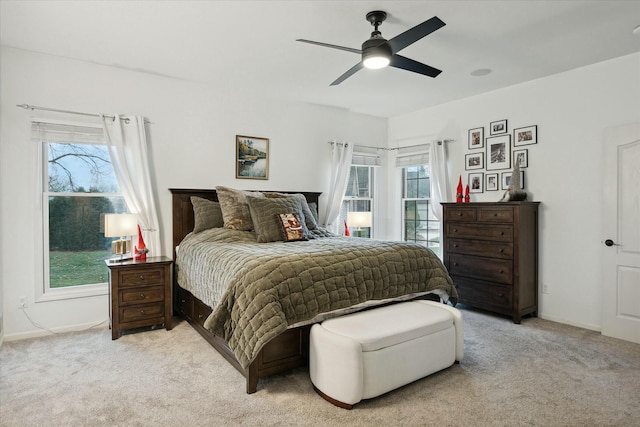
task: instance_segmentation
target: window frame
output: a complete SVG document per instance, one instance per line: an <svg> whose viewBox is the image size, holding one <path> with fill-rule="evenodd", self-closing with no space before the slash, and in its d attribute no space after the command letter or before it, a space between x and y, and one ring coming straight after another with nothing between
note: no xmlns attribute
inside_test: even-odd
<svg viewBox="0 0 640 427"><path fill-rule="evenodd" d="M427 163L419 165L403 166L401 169L401 237L402 241L414 242L422 245L430 249L440 257L442 257L442 226L441 221L434 219L428 219L433 216L430 211L431 195L429 191L429 197L425 198L417 197L406 197L408 179L407 177L408 173L407 169L411 167L417 167L426 166L429 172L428 176L430 181L431 175L430 165ZM406 214L407 208L405 203L414 201L427 201L427 228L427 240L407 240L406 220L407 222ZM429 245L430 242L428 233L430 223L438 223L438 235L439 237L437 246L433 246ZM417 220L412 221L417 222Z"/></svg>
<svg viewBox="0 0 640 427"><path fill-rule="evenodd" d="M40 138L34 141L32 135L32 142L37 144L37 156L36 162L37 180L36 191L38 192L34 223L36 227L35 238L36 258L40 261L36 263L35 288L35 303L42 302L109 295L109 280L101 283L95 283L54 288L50 288L49 227L49 196L64 197L123 197L122 193L84 193L50 192L48 186L48 143ZM73 126L102 129L102 126L97 124L54 119L33 117L29 122L31 136L33 124L38 123ZM85 144L107 145L106 138L104 142L77 142Z"/></svg>
<svg viewBox="0 0 640 427"><path fill-rule="evenodd" d="M371 227L364 227L369 229L369 236L363 236L363 238L369 238L373 239L375 235L375 171L377 167L372 165L350 164L349 179L351 176L351 171L355 168L368 168L368 187L369 197L351 196L346 196L347 188L341 202L339 230L344 231L344 221L346 221L347 212L353 211L349 208L359 202L369 203L372 219ZM356 235L353 233L357 231L349 229L351 237Z"/></svg>

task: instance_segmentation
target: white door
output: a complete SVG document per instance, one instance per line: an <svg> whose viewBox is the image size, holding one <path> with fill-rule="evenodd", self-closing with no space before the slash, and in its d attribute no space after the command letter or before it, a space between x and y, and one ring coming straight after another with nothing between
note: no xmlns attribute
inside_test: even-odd
<svg viewBox="0 0 640 427"><path fill-rule="evenodd" d="M604 263L602 334L634 342L640 343L640 123L607 129L605 133L604 140L604 221L602 241L602 251Z"/></svg>

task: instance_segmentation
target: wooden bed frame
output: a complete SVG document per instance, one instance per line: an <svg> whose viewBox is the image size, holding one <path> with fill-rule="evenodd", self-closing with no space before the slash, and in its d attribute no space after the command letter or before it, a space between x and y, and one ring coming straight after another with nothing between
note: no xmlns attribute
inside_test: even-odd
<svg viewBox="0 0 640 427"><path fill-rule="evenodd" d="M174 312L182 316L233 366L246 378L246 392L250 394L256 392L259 378L268 376L308 364L309 332L312 325L290 328L267 343L247 369L243 369L225 341L204 328L203 324L212 311L212 309L190 293L178 286L174 267L173 288L173 302ZM192 189L170 189L172 196L173 247L175 260L175 249L186 235L194 229L194 217L193 206L190 199L192 195L210 200L217 201L217 194L215 190ZM320 192L296 192L304 195L308 202L318 203ZM440 301L439 297L434 294L429 294L417 298ZM288 191L280 193L295 193Z"/></svg>
<svg viewBox="0 0 640 427"><path fill-rule="evenodd" d="M259 378L286 371L296 367L308 364L308 350L310 325L296 328L289 329L266 344L261 350L256 358L247 369L243 369L224 340L204 328L204 322L213 310L190 293L178 286L174 268L173 291L174 312L182 316L233 366L246 377L246 392L250 394L256 392ZM217 194L215 190L190 189L170 189L172 196L173 247L175 260L175 249L186 235L194 229L194 217L193 208L190 197L195 196L210 200L217 201ZM320 192L296 192L304 195L308 202L318 203Z"/></svg>

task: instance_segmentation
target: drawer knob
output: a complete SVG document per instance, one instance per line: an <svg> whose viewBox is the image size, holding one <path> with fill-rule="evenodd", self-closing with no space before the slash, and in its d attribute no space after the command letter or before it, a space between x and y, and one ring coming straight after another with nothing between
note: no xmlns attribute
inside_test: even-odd
<svg viewBox="0 0 640 427"><path fill-rule="evenodd" d="M453 232L457 232L458 231L456 227L455 229L454 227Z"/></svg>
<svg viewBox="0 0 640 427"><path fill-rule="evenodd" d="M142 292L140 295L140 299L145 299L145 296Z"/></svg>
<svg viewBox="0 0 640 427"><path fill-rule="evenodd" d="M140 312L140 314L144 315L145 314L144 309L141 309Z"/></svg>
<svg viewBox="0 0 640 427"><path fill-rule="evenodd" d="M460 212L456 215L461 216L462 216L462 213Z"/></svg>
<svg viewBox="0 0 640 427"><path fill-rule="evenodd" d="M499 251L500 253L504 253L504 249L500 249Z"/></svg>
<svg viewBox="0 0 640 427"><path fill-rule="evenodd" d="M454 266L458 266L458 263L456 262L453 263Z"/></svg>
<svg viewBox="0 0 640 427"><path fill-rule="evenodd" d="M458 244L452 244L454 245L452 246L457 248L458 246Z"/></svg>
<svg viewBox="0 0 640 427"><path fill-rule="evenodd" d="M501 236L505 234L504 231L501 231L500 234Z"/></svg>
<svg viewBox="0 0 640 427"><path fill-rule="evenodd" d="M139 278L140 280L144 280L144 275L140 275Z"/></svg>
<svg viewBox="0 0 640 427"><path fill-rule="evenodd" d="M201 319L202 319L203 315L202 314L198 314L198 318Z"/></svg>
<svg viewBox="0 0 640 427"><path fill-rule="evenodd" d="M500 268L499 273L503 273L504 272L502 268L501 270Z"/></svg>
<svg viewBox="0 0 640 427"><path fill-rule="evenodd" d="M496 217L499 215L497 213L493 213L493 216Z"/></svg>
<svg viewBox="0 0 640 427"><path fill-rule="evenodd" d="M499 293L498 295L499 297L503 297L504 296L503 293Z"/></svg>

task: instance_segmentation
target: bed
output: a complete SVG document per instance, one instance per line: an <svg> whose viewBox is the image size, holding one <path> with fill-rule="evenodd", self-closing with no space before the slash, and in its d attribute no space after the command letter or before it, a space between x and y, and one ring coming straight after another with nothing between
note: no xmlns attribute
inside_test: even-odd
<svg viewBox="0 0 640 427"><path fill-rule="evenodd" d="M309 331L312 324L321 320L377 305L418 298L456 302L457 294L449 275L440 261L431 251L414 244L332 236L320 227L314 228L307 205L317 205L320 192L274 192L279 201L248 197L256 223L253 231L242 229L230 230L220 227L193 231L199 226L195 218L193 199L197 202L196 213L202 200L218 201L217 190L169 189L172 193L173 239L175 265L173 285L174 311L183 317L233 366L246 378L246 393L254 393L261 378L307 364ZM306 210L296 211L305 235L316 237L308 240L285 242L268 237L260 217L273 218L273 214L256 216L257 208L281 209L285 206L301 206L301 197Z"/></svg>

